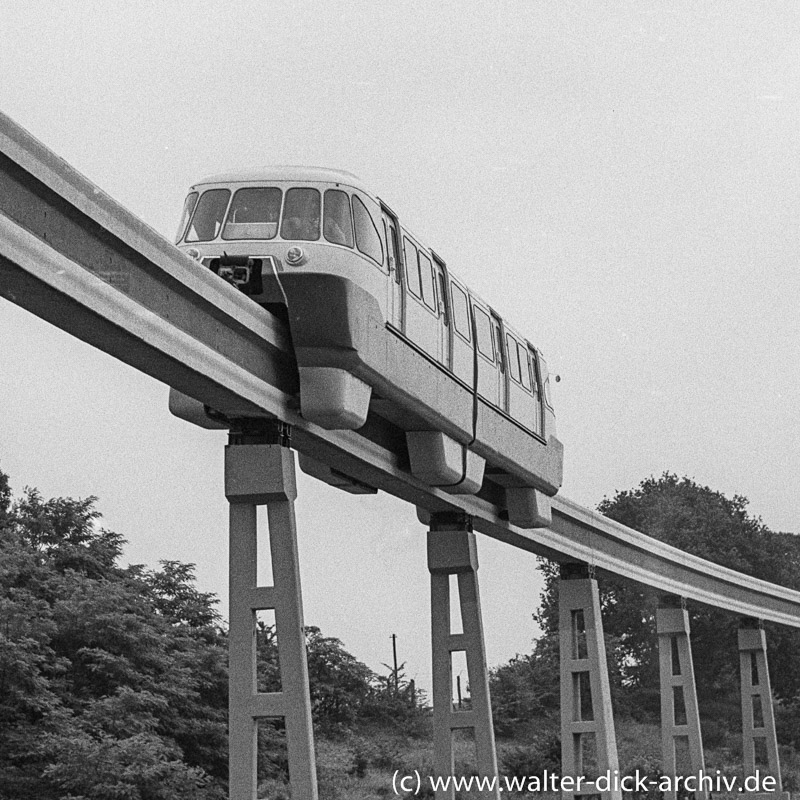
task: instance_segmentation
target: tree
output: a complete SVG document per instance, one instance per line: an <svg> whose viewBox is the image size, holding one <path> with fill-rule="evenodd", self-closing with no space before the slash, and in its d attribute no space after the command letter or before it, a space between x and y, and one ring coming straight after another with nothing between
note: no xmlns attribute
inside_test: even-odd
<svg viewBox="0 0 800 800"><path fill-rule="evenodd" d="M369 668L344 649L342 642L334 637L325 637L317 627L309 626L305 630L312 712L314 723L325 732L351 725L364 716L373 714L377 691L381 681ZM258 634L258 665L259 683L265 691L280 691L280 679L277 640L274 626L260 624Z"/></svg>
<svg viewBox="0 0 800 800"><path fill-rule="evenodd" d="M494 726L498 736L526 735L557 718L560 704L559 663L559 650L558 633L543 636L536 641L533 652L527 655L517 655L508 662L492 670L490 674L490 688Z"/></svg>
<svg viewBox="0 0 800 800"><path fill-rule="evenodd" d="M118 535L96 526L95 498L43 500L33 489L12 505L7 477L0 472L0 745L0 797L17 800L121 797L145 800L222 797L227 769L225 723L227 678L223 635L216 624L213 597L194 590L192 567L168 562L156 571L116 565L124 543Z"/></svg>

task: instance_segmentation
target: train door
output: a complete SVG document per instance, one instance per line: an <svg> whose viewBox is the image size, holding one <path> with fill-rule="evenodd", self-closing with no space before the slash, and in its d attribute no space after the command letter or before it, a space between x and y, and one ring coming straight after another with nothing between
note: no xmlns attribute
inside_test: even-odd
<svg viewBox="0 0 800 800"><path fill-rule="evenodd" d="M407 293L405 297L405 335L433 359L440 360L440 342L437 303L432 263L425 251L404 234L403 239L403 250L405 265L405 273Z"/></svg>
<svg viewBox="0 0 800 800"><path fill-rule="evenodd" d="M535 400L537 419L537 425L536 432L543 436L547 435L546 425L545 400L546 396L545 389L543 382L546 365L543 365L539 353L534 347L529 345L529 351L531 371L531 377L533 385L533 393Z"/></svg>
<svg viewBox="0 0 800 800"><path fill-rule="evenodd" d="M434 266L435 281L438 294L439 329L440 335L440 362L452 371L452 355L453 337L451 319L450 298L447 290L448 282L446 265L440 257L431 250Z"/></svg>
<svg viewBox="0 0 800 800"><path fill-rule="evenodd" d="M494 331L494 337L496 353L497 373L498 386L497 389L497 395L498 399L497 404L500 409L508 412L508 400L509 394L507 360L505 349L505 338L503 334L503 330L502 321L496 313L492 310L491 314Z"/></svg>
<svg viewBox="0 0 800 800"><path fill-rule="evenodd" d="M389 274L389 279L387 283L387 320L401 332L405 332L403 278L403 267L400 255L398 227L397 219L392 211L382 204L382 213L387 245Z"/></svg>
<svg viewBox="0 0 800 800"><path fill-rule="evenodd" d="M488 312L473 301L472 308L473 312L477 354L477 365L478 371L477 382L478 394L495 406L498 405L498 371L495 354L494 327Z"/></svg>
<svg viewBox="0 0 800 800"><path fill-rule="evenodd" d="M535 401L532 395L532 389L528 351L519 341L516 337L506 330L505 340L506 348L509 396L508 397L508 413L528 429L538 433L538 421Z"/></svg>

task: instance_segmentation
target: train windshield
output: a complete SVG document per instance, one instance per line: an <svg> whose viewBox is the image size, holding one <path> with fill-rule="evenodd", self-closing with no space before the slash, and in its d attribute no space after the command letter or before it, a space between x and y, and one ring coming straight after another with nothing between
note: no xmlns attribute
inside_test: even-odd
<svg viewBox="0 0 800 800"><path fill-rule="evenodd" d="M239 189L234 196L222 234L222 239L273 239L277 234L282 195L281 189L273 187Z"/></svg>
<svg viewBox="0 0 800 800"><path fill-rule="evenodd" d="M287 191L285 200L283 218L280 231L281 238L289 240L298 240L311 241L320 239L321 198L318 189L308 188L292 188Z"/></svg>
<svg viewBox="0 0 800 800"><path fill-rule="evenodd" d="M317 241L324 237L325 241L351 248L355 247L381 265L383 258L382 245L372 216L360 198L354 196L352 210L350 194L337 188L324 191L324 214L323 196L319 189L308 187L279 188L275 186L252 186L235 189L219 188L209 189L202 193L192 192L186 199L176 241L207 242L220 238L224 240L271 240L278 237L290 241Z"/></svg>
<svg viewBox="0 0 800 800"><path fill-rule="evenodd" d="M350 202L348 194L340 190L326 190L325 195L324 222L323 226L325 239L331 242L349 247L354 245Z"/></svg>
<svg viewBox="0 0 800 800"><path fill-rule="evenodd" d="M231 193L228 189L212 189L203 193L198 202L186 236L186 242L211 241L219 235L220 230Z"/></svg>

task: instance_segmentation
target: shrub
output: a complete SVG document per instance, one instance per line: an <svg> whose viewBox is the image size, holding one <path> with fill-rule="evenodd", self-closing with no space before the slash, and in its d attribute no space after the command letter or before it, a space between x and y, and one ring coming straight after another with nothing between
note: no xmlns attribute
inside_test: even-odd
<svg viewBox="0 0 800 800"><path fill-rule="evenodd" d="M559 735L548 733L536 737L529 745L515 746L509 748L502 753L501 758L502 772L507 775L518 777L524 777L543 774L545 770L558 773L561 766L561 743Z"/></svg>

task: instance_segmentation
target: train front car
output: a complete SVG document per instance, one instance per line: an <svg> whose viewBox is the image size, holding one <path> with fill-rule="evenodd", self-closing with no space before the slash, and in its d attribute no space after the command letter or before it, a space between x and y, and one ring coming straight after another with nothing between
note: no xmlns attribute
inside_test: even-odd
<svg viewBox="0 0 800 800"><path fill-rule="evenodd" d="M353 349L348 322L353 315L372 319L379 326L386 317L387 270L383 241L379 231L380 209L376 200L359 187L354 175L333 170L290 167L212 176L193 186L186 200L177 238L179 247L202 261L205 265L289 322L300 370L302 416L329 429L358 429L366 422L371 393L369 385L355 375L353 359L346 356ZM320 355L319 331L309 327L324 329L325 349L338 352Z"/></svg>
<svg viewBox="0 0 800 800"><path fill-rule="evenodd" d="M177 236L178 246L288 323L298 367L301 416L327 429L362 429L371 414L385 419L405 438L410 472L419 479L453 493L479 493L506 509L511 522L527 528L550 524L550 499L561 485L563 449L555 434L555 417L549 399L547 371L540 353L453 275L438 256L402 227L396 216L347 172L299 167L282 167L213 176L193 186L187 198ZM359 492L359 485L301 456L301 467L342 488Z"/></svg>

